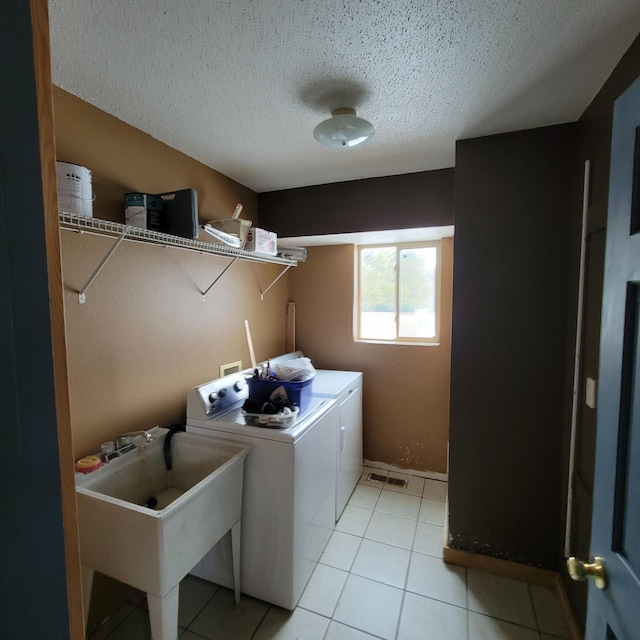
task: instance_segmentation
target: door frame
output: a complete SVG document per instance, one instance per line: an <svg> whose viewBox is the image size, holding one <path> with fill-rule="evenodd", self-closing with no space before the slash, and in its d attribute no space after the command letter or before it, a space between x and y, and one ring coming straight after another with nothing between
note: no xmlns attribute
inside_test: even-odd
<svg viewBox="0 0 640 640"><path fill-rule="evenodd" d="M61 486L62 514L64 533L70 640L82 640L84 636L84 619L82 597L79 542L75 493L75 482L68 379L59 223L58 218L56 161L49 28L48 0L30 0L33 41L34 71L37 98L43 207L48 274L57 425Z"/></svg>

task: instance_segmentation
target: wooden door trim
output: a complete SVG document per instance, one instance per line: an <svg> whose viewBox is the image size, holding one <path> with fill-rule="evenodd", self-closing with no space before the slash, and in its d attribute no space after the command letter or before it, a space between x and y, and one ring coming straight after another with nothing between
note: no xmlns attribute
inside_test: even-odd
<svg viewBox="0 0 640 640"><path fill-rule="evenodd" d="M61 484L62 511L65 545L70 638L76 640L84 639L84 621L82 601L79 543L75 494L74 468L67 366L62 274L58 215L55 140L51 72L48 4L47 0L30 0L33 41L34 69L36 84L46 248L47 256L57 421Z"/></svg>

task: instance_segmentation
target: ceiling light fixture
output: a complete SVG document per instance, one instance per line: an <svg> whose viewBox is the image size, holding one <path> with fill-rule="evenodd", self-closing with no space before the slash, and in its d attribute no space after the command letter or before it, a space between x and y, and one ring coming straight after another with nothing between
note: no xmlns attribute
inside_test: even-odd
<svg viewBox="0 0 640 640"><path fill-rule="evenodd" d="M322 122L316 126L313 132L314 138L319 142L325 146L333 149L354 147L372 138L375 132L373 125L369 122L356 116L355 110L351 108L340 108L332 111L332 117Z"/></svg>

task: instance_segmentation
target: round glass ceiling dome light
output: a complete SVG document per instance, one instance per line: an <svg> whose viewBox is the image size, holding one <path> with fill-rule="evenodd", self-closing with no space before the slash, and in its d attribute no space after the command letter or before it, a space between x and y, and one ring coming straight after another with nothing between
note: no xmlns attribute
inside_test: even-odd
<svg viewBox="0 0 640 640"><path fill-rule="evenodd" d="M332 111L332 117L320 123L314 128L313 135L316 140L325 146L333 149L348 148L356 146L372 138L375 132L373 125L369 122L356 116L355 110L351 108L340 108Z"/></svg>

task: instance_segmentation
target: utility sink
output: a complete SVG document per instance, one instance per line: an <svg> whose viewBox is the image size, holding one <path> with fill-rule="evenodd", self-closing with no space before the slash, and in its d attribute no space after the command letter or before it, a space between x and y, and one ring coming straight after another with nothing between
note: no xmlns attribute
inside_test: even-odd
<svg viewBox="0 0 640 640"><path fill-rule="evenodd" d="M178 584L214 545L230 531L237 602L239 595L239 552L244 460L250 448L233 442L182 432L175 433L171 439L172 471L166 469L163 448L166 429L156 428L150 431L153 441L112 461L92 473L75 476L85 608L85 618L88 614L93 572L98 571L147 592L153 640L174 640L177 636Z"/></svg>

